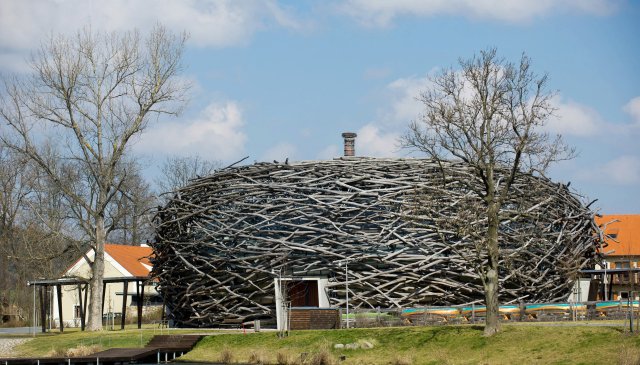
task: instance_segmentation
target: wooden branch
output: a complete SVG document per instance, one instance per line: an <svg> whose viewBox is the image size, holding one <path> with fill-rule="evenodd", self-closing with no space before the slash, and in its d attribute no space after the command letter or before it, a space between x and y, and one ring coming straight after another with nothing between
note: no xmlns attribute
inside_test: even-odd
<svg viewBox="0 0 640 365"><path fill-rule="evenodd" d="M210 326L226 322L275 317L275 277L313 276L329 278L326 291L332 306L344 305L345 271L336 262L348 257L350 307L383 308L480 303L483 299L483 287L476 268L488 259L480 248L487 221L482 215L484 201L468 190L468 181L482 184L464 164L415 159L340 158L291 164L263 163L224 169L210 176L197 179L175 192L173 197L156 215L157 240L152 245L155 252L153 272L175 320L184 326ZM513 182L512 192L502 206L500 232L501 262L500 301L507 304L525 300L529 302L552 302L566 299L580 268L594 262L600 236L591 211L565 186L540 177L518 174ZM511 171L496 171L505 177Z"/></svg>

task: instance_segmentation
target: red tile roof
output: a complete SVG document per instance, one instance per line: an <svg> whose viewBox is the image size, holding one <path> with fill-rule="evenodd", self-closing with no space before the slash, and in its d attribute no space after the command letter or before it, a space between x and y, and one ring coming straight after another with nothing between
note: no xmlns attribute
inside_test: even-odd
<svg viewBox="0 0 640 365"><path fill-rule="evenodd" d="M144 264L151 267L152 265L148 258L154 253L150 247L142 246L135 246L112 244L105 244L105 252L121 265L126 270L133 276L148 276L150 271Z"/></svg>
<svg viewBox="0 0 640 365"><path fill-rule="evenodd" d="M603 250L606 252L613 250L608 256L640 256L640 213L633 215L605 215L601 217L596 217L595 222L604 230L605 236L605 240L609 245Z"/></svg>

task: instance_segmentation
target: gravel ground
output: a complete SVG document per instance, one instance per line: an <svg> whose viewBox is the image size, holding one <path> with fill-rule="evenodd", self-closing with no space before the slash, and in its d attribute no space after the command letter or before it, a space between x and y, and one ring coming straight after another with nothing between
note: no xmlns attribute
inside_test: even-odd
<svg viewBox="0 0 640 365"><path fill-rule="evenodd" d="M31 338L0 338L0 357L11 357L16 355L13 353L14 347L27 341L31 340Z"/></svg>

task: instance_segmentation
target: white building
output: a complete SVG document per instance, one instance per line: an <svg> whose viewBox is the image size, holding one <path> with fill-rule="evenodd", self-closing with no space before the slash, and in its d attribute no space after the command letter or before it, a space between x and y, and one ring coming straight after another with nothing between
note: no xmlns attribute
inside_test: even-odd
<svg viewBox="0 0 640 365"><path fill-rule="evenodd" d="M127 298L125 309L127 318L136 313L139 296L143 296L143 306L163 304L155 287L156 286L145 283L143 292L137 285L136 278L147 278L152 268L149 258L153 253L152 249L146 245L140 246L135 246L112 244L105 244L105 263L104 276L105 280L103 313L108 316L113 316L117 318L122 317L123 299ZM62 296L62 319L65 327L79 327L81 323L81 314L89 305L84 298L88 298L86 286L82 288L82 299L76 285L64 285L61 290ZM85 258L81 257L63 273L63 277L89 279L91 270ZM57 326L60 322L57 295L54 289L52 300L52 309L51 313ZM92 249L85 254L89 260L93 260L94 253ZM125 294L125 285L127 289Z"/></svg>

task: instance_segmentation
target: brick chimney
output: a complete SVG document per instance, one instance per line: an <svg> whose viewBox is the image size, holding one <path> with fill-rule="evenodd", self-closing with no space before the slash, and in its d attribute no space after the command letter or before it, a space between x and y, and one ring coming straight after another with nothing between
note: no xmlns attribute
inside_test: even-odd
<svg viewBox="0 0 640 365"><path fill-rule="evenodd" d="M344 156L347 157L351 157L355 156L355 139L357 136L357 134L352 132L346 132L341 134L344 139Z"/></svg>

